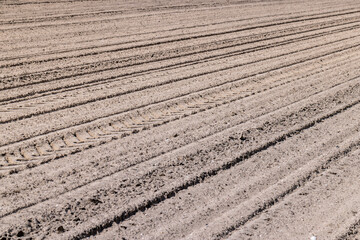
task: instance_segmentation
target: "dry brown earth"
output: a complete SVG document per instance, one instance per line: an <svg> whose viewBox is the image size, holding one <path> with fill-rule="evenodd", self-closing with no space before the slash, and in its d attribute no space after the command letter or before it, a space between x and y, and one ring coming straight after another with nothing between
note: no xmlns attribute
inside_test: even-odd
<svg viewBox="0 0 360 240"><path fill-rule="evenodd" d="M311 239L360 239L360 2L353 0L286 1L266 0L198 0L186 1L144 0L140 1L96 0L0 0L0 239Z"/></svg>

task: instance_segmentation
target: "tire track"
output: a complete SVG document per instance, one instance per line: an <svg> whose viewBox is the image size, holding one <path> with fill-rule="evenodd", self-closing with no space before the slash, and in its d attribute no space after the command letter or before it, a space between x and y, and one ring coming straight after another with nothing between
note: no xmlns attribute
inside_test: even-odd
<svg viewBox="0 0 360 240"><path fill-rule="evenodd" d="M0 21L0 23L4 25L7 24L14 25L12 24L25 23L41 22L46 21L55 21L60 18L62 19L60 20L66 19L70 19L75 17L82 16L81 17L90 15L91 17L95 16L99 16L101 14L109 15L113 15L124 14L124 10L111 10L111 11L92 13L85 13L81 12L81 14L72 14L64 16L53 16L45 18L39 18L33 19L27 18L22 20L18 19L19 20L4 21ZM241 4L234 4L233 2L233 4L229 6L221 5L216 5L218 6L211 5L211 8L218 8L222 9L238 7L237 5L243 5ZM191 8L193 9L186 9L186 11L197 12L201 12L209 8L203 6L202 4L201 9ZM167 13L171 13L167 11L168 12L151 13L145 14L141 14L141 16L157 15ZM264 3L266 4L261 3L257 3L255 4L264 5L271 5L273 4ZM97 21L90 21L90 23L99 22ZM125 17L130 18L133 16L129 15L131 16L127 16ZM192 5L197 7L200 5ZM119 19L114 19L117 20L123 19L121 18ZM71 23L69 24L73 24L75 23ZM292 2L295 3L297 2ZM137 17L139 16L134 16ZM41 21L36 21L39 20ZM107 20L102 20L105 21ZM19 22L22 21L24 22Z"/></svg>
<svg viewBox="0 0 360 240"><path fill-rule="evenodd" d="M207 72L199 73L185 77L181 77L177 79L172 79L162 82L155 84L150 84L140 87L133 89L135 90L121 91L118 93L114 93L110 94L108 93L100 98L99 97L92 99L84 99L84 96L81 97L83 100L79 102L74 101L73 97L70 96L69 101L61 97L60 101L64 101L71 102L71 104L63 106L60 104L56 104L58 108L53 107L49 110L42 109L41 111L33 109L38 112L31 112L26 115L26 112L37 106L36 103L21 103L21 105L10 106L3 110L5 117L7 111L11 110L10 114L14 115L14 112L18 111L21 113L21 117L11 119L7 120L1 119L0 123L4 124L12 121L16 121L40 115L61 110L68 108L75 107L94 102L102 100L109 99L127 94L145 90L146 89L153 88L170 84L181 81L190 79L195 77L204 76L210 74L217 73L222 71L234 69L238 67L243 66L250 65L254 63L260 63L267 60L271 59L275 59L281 56L291 55L291 54L316 48L321 46L321 47L334 43L330 42L331 43L322 44L305 48L305 50L302 49L293 51L289 53L285 53L246 63L237 64L223 68L218 69ZM51 105L54 105L53 100L45 100L44 102L51 102ZM229 82L234 82L244 79L242 78L240 79L233 80ZM343 39L335 41L336 42L344 41ZM55 94L54 98L59 98ZM352 40L352 37L348 38ZM212 87L218 87L216 85ZM224 83L220 84L223 85Z"/></svg>
<svg viewBox="0 0 360 240"><path fill-rule="evenodd" d="M304 21L308 21L322 19L328 19L331 17L339 17L354 14L360 13L360 11L353 11L349 12L318 17L312 17L301 19L286 21L280 21L276 23L265 24L256 26L252 26L233 30L229 30L218 32L199 35L182 37L177 39L161 41L157 41L146 44L141 44L139 45L120 48L109 50L87 53L83 54L74 56L66 57L58 58L60 57L54 58L50 58L45 60L37 61L31 61L30 64L38 63L42 63L46 62L57 61L61 59L66 59L97 55L105 53L117 52L127 50L131 50L137 48L141 48L159 45L163 44L176 43L185 41L190 40L194 40L211 37L215 37L227 34L239 33L240 32L259 29L263 29L269 27L279 26L294 23L303 23ZM14 64L0 65L0 68L6 68L24 65L29 63L27 62L21 62ZM358 19L358 17L347 19L341 19L341 21ZM292 28L288 28L289 31L293 30ZM336 23L335 19L332 23Z"/></svg>
<svg viewBox="0 0 360 240"><path fill-rule="evenodd" d="M63 38L63 36L62 35L57 35L52 38L57 38L57 39L60 38L60 37ZM70 36L68 36L69 34L67 34L67 37L70 37ZM9 44L11 44L10 42ZM80 34L80 31L79 34ZM49 40L47 39L47 40ZM324 10L324 9L323 9ZM81 33L82 34L82 33ZM68 39L68 38L67 38ZM38 42L38 41L37 41ZM64 44L64 43L63 44Z"/></svg>
<svg viewBox="0 0 360 240"><path fill-rule="evenodd" d="M155 197L149 200L139 204L131 210L119 212L112 214L112 217L103 217L105 220L96 221L97 223L94 227L94 222L84 227L78 233L76 230L72 230L67 234L62 235L66 239L81 239L93 236L105 229L111 227L112 224L121 222L136 214L139 211L143 211L165 200L174 196L179 192L202 182L206 179L216 175L220 172L229 169L237 164L246 160L258 153L268 149L268 148L286 140L288 138L314 126L318 123L322 122L360 103L360 99L343 108L340 108L326 115L316 119L311 122L304 125L300 128L292 130L255 149L249 151L240 157L221 166L202 173L189 179L184 183L166 190ZM273 205L298 188L302 186L318 172L328 168L331 162L348 153L356 147L360 146L360 139L358 139L356 143L351 142L350 144L346 141L347 145L340 151L336 151L325 163L321 162L320 166L317 164L315 168L311 168L306 176L297 177L302 173L296 172L285 179L291 183L287 190L272 198L260 205L261 207L248 216L248 220L241 223L243 224L266 209ZM278 192L279 190L275 191L277 185L265 193ZM235 229L235 226L232 226L226 230L226 234ZM227 236L221 233L217 235L217 239ZM199 235L195 234L195 236L190 239L198 239Z"/></svg>
<svg viewBox="0 0 360 240"><path fill-rule="evenodd" d="M127 76L131 76L135 74L143 74L151 72L151 71L171 69L187 66L191 66L191 65L200 63L223 59L247 53L255 52L256 51L269 49L273 47L281 46L287 44L293 43L294 41L298 41L310 39L313 37L320 37L325 35L320 34L318 35L314 35L311 37L304 37L298 38L291 40L283 41L279 43L273 44L268 44L263 47L256 47L238 51L234 51L229 53L213 56L202 58L202 60L197 60L189 61L184 63L180 63L170 64L170 66L164 68L164 66L137 71L123 74L121 76L117 75L105 78L103 77L99 80L87 80L86 84L82 83L69 85L73 88L63 90L66 87L64 85L54 88L53 86L52 90L62 90L59 92L64 92L70 90L76 89L80 89L80 87L74 89L74 86L79 86L83 87L87 86L94 86L94 84L99 84L97 85L118 81L117 78ZM0 100L3 101L8 101L12 100L12 102L17 102L12 99L17 99L20 97L26 97L30 95L28 94L15 95L11 92L8 97ZM352 30L355 28L349 27L351 28L344 29L337 31L332 31L328 34L333 34L339 32ZM31 92L32 95L36 93L46 93L46 90L38 90L32 89ZM0 101L0 106L2 104ZM343 39L346 40L347 38Z"/></svg>
<svg viewBox="0 0 360 240"><path fill-rule="evenodd" d="M29 86L40 83L48 82L52 82L58 80L63 80L69 76L74 77L78 77L83 76L89 74L89 72L84 72L84 70L81 71L75 74L72 72L76 70L75 69L71 70L72 73L68 76L61 74L64 76L57 77L53 75L48 77L45 80L41 80L41 76L37 76L38 80L36 81L32 81L31 83L27 84L17 84L17 86L15 86L11 87L11 86L3 88L2 90L17 88L21 86ZM118 66L112 66L111 68L107 68L103 66L102 70L92 70L90 73L94 74L109 70L114 70L121 66L124 67L133 67L146 63L146 64L153 63L161 61L170 60L174 58L170 56L171 57L166 57L161 59L157 59L148 61L143 61L127 64L122 64ZM201 53L202 54L206 54L207 50L203 50L197 53L197 54ZM181 57L185 57L193 55L193 52ZM26 78L30 78L36 77L35 75L31 75ZM225 48L217 48L216 51L218 51L223 49ZM177 64L179 63L173 63L169 66L173 66ZM165 66L158 66L160 67L154 69L160 69ZM131 73L125 74L127 73L121 75L126 76L130 74ZM22 76L23 80L21 81L24 81L25 76ZM225 54L216 54L220 56ZM189 63L189 60L184 61ZM184 64L182 63L180 59L180 64ZM49 77L51 77L51 80L49 81ZM5 83L7 81L3 79ZM193 60L191 61L197 61L195 60L191 59ZM139 72L144 72L143 70ZM97 82L99 81L101 80L97 80ZM97 66L100 67L101 65ZM169 64L165 65L166 66ZM93 65L92 68L94 67Z"/></svg>
<svg viewBox="0 0 360 240"><path fill-rule="evenodd" d="M231 20L206 24L195 25L190 27L186 26L165 30L142 33L139 33L127 35L123 35L115 37L112 36L111 38L125 38L130 37L141 36L147 34L161 34L159 33L174 31L188 29L204 27L208 27L218 25L230 23L239 23L244 21L248 21L258 19L274 17L276 16L289 15L288 13L284 14L268 15L260 17L244 18L235 20ZM45 56L49 54L56 54L70 52L75 52L81 50L92 49L96 46L91 46L87 47L82 47L68 50L60 51L48 52L44 55L43 53L42 56ZM136 40L125 42L109 44L102 44L100 47L118 46L120 44L134 43L137 42L144 41L144 39ZM13 57L2 58L1 61L12 60L30 57L34 56L38 56L38 54L32 54L30 55L25 55L21 56ZM179 37L179 36L183 37L183 33L175 35L170 35L158 37L151 37L151 39L145 39L148 40L157 40L166 38L171 37ZM285 18L277 19L278 21L283 20L300 18L304 16L295 16L297 17ZM309 14L305 16L313 16L322 15L326 14L322 12L317 14ZM102 38L100 39L94 39L91 41L109 40L109 38ZM195 32L192 34L199 34L207 31L202 29L202 31ZM342 11L356 10L355 8L351 8L349 9L340 10ZM339 10L335 11L325 12L327 13L338 13ZM303 11L296 13L305 13ZM25 47L28 49L30 46ZM259 22L264 24L265 22ZM38 48L40 46L34 46ZM15 50L14 48L11 49ZM44 47L46 46L41 46Z"/></svg>
<svg viewBox="0 0 360 240"><path fill-rule="evenodd" d="M259 143L257 147L247 151L239 157L231 160L214 167L192 177L187 178L186 181L181 181L176 184L180 185L169 186L163 191L159 192L153 197L148 200L138 200L141 204L131 207L134 210L126 210L126 212L118 211L115 214L115 218L110 217L102 218L107 220L101 221L105 224L98 225L80 233L76 233L76 237L87 237L91 234L109 226L114 222L119 222L131 216L140 210L144 210L149 207L166 199L173 196L178 192L201 182L205 179L215 175L224 170L228 169L252 156L257 153L263 151L276 144L283 141L287 138L297 134L304 130L312 127L318 123L330 118L353 107L360 103L360 99L356 99L347 104L340 104L341 106L335 108L331 107L331 110L317 116L318 114L307 111L301 111L305 114L315 114L311 120L305 123L300 123L289 129L287 126L283 126L284 122L280 119L276 120L283 128L285 132L279 134L276 128L275 130L275 136L271 136L269 141L265 141L264 143ZM339 99L339 95L335 94L334 96L326 97L329 98ZM341 91L339 92L342 97L349 95ZM318 110L319 105L311 106ZM234 126L226 131L232 131L233 133ZM332 102L327 99L323 102ZM96 221L91 221L93 226ZM299 121L298 117L293 120ZM284 119L289 119L285 115ZM329 107L328 105L323 107ZM272 114L276 114L274 111Z"/></svg>
<svg viewBox="0 0 360 240"><path fill-rule="evenodd" d="M276 17L274 16L290 15L287 13L285 14L268 15L259 17L245 18L234 20L230 20L218 22L214 22L209 24L202 24L191 26L185 26L174 28L164 30L140 33L136 33L127 35L123 35L113 36L105 38L91 39L91 41L97 41L115 39L120 39L131 37L139 36L143 36L149 34L160 34L166 32L176 31L195 28L208 27L225 24L232 23L239 23L245 21L253 20L258 19ZM92 45L94 46L76 48L59 51L46 52L46 55L51 54L56 54L70 52L75 52L80 50L91 49L99 46ZM25 55L13 57L1 58L0 61L13 60L22 58L26 58L36 56L39 54L28 54L30 55ZM130 41L110 44L102 44L101 47L113 46L121 44L140 42L145 39L137 40ZM158 37L152 37L146 40L157 40L166 38L171 37L178 37L183 35L180 33L175 35L169 35ZM43 48L49 45L40 45L42 46L37 45L32 47L37 48ZM89 42L89 40L83 40L77 43L84 43ZM206 32L206 30L201 30L203 31L194 32L192 33L200 34L198 33ZM354 10L355 8L349 9L344 9L344 11ZM24 48L12 48L12 50L18 50ZM315 16L320 14L311 14L310 16ZM339 11L331 11L330 13L334 13ZM296 13L305 13L303 11ZM29 49L29 45L25 48ZM298 18L302 16L297 17L292 18Z"/></svg>
<svg viewBox="0 0 360 240"><path fill-rule="evenodd" d="M165 12L158 9L157 8L158 12L154 11L151 13L147 13L150 9L144 8L146 9L139 9L125 10L115 10L107 11L104 13L109 13L118 15L119 14L142 13L141 14L142 16L145 11L146 15L158 15L166 13L172 13L167 9L171 9L171 7L164 7L162 8L168 11L165 11ZM183 10L190 11L202 11L207 8L205 4L205 7L203 2L202 4L199 5L193 4L194 5L177 6L173 8L179 10L185 11ZM217 8L222 7L220 8L224 8L229 7L227 8L233 7L240 4L233 4L233 6L226 6L219 4L209 4L208 7ZM68 15L70 19L71 18L78 16L90 15L88 14L70 14L72 15ZM39 26L35 26L38 27L50 27L54 25L41 25ZM54 17L50 17L47 21L51 21L56 20ZM21 29L24 27L19 27L21 28L15 28L7 29L5 30ZM78 24L76 23L70 23L66 24L61 24L63 25L67 25ZM89 24L95 22L99 22L97 21L90 21ZM201 9L196 9L196 8L200 8Z"/></svg>
<svg viewBox="0 0 360 240"><path fill-rule="evenodd" d="M215 227L211 222L231 209L237 209L240 204L246 206L237 217L245 215L251 205L244 203L269 187L277 183L290 174L308 163L308 161L321 155L325 156L340 143L352 137L360 128L355 116L359 113L359 106L328 120L285 141L261 153L255 155L247 161L241 163L226 171L223 171L217 175L197 185L179 193L174 197L135 215L127 220L118 224L114 224L111 228L96 235L96 239L108 239L112 236L121 236L127 239L141 234L149 239L167 239L171 238L180 239L190 235L192 231L210 224ZM273 229L277 227L275 216L269 213L283 208L277 205L275 209L269 210L263 215L257 217L264 220L263 222L256 218L245 226L246 232L254 239L259 238L259 231L264 237L270 222L274 225ZM333 135L328 126L337 126L338 132ZM301 231L297 232L305 233L312 232L315 236L322 237L317 231ZM292 236L297 239L304 238L290 232L287 236ZM217 232L214 227L209 227L209 232ZM222 218L224 222L233 222L228 218ZM201 239L212 239L215 237L203 236ZM348 119L352 119L347 125L342 123ZM266 235L269 240L276 238ZM245 236L232 239L245 239ZM229 153L228 159L235 154ZM322 228L315 222L318 229ZM286 239L286 234L280 236ZM220 154L217 158L222 158L221 152ZM104 197L98 200L105 201ZM283 201L280 205L286 205ZM263 224L263 230L259 229ZM244 137L249 139L248 134ZM269 197L265 195L262 199ZM290 201L288 196L286 202ZM253 229L252 225L258 227ZM230 150L233 153L238 151ZM137 223L135 226L130 223ZM156 218L156 222L151 220ZM290 220L289 225L293 225ZM166 213L163 209L167 209Z"/></svg>
<svg viewBox="0 0 360 240"><path fill-rule="evenodd" d="M360 203L354 182L360 178L355 166L359 161L354 158L360 151L359 123L357 116L360 111L360 76L359 55L360 5L353 0L324 0L314 3L307 1L255 0L197 0L191 3L144 0L143 4L112 0L44 2L48 0L18 0L19 5L4 6L2 22L14 20L13 24L5 24L2 31L9 34L0 39L5 59L0 59L0 155L0 239L28 238L35 239L75 239L92 238L105 239L114 237L164 239L172 238L197 239L237 239L247 233L257 235L269 233L268 238L278 237L271 231L285 229L288 235L301 229L339 239L354 239L358 237L360 214L353 211ZM312 229L329 205L341 207L319 225ZM274 220L293 219L293 223L282 225ZM286 207L289 202L299 203L296 208ZM35 17L32 6L41 6ZM291 209L302 214L291 218ZM332 232L333 223L342 227ZM274 222L265 220L266 216L273 216ZM341 175L332 175L337 168ZM308 192L308 197L297 197Z"/></svg>
<svg viewBox="0 0 360 240"><path fill-rule="evenodd" d="M39 136L34 139L40 139L44 138L49 140L39 140L35 141L38 144L40 144L40 146L35 145L34 147L33 142L32 144L34 138L29 138L30 146L25 146L28 144L23 145L23 147L20 146L20 150L17 150L18 148L13 149L14 153L3 153L2 158L3 156L3 164L1 164L5 167L9 165L17 166L20 162L23 166L25 162L27 165L31 162L33 158L37 162L42 162L35 158L38 156L41 156L50 154L53 150L61 150L61 148L66 146L66 144L64 144L64 138L67 138L67 136L75 142L71 143L67 143L73 147L76 143L80 143L85 139L77 139L76 135L79 134L84 134L90 139L89 134L81 130L81 128L86 130L86 129L90 127L92 125L88 126L83 124L75 128L79 129L77 130L71 130L72 128L69 130L64 129L65 133L60 133L65 137L61 137L62 140L60 141L53 138L49 138L49 134L44 135L43 137ZM219 93L220 97L221 98L214 96L211 100L218 99L214 102L217 103L214 105L218 105L221 102L227 102L230 100L223 99L221 93L221 89ZM48 141L52 141L57 142L58 147L55 147L55 149L50 149ZM129 134L127 133L133 131L137 132L136 127L132 127L135 129L124 131L120 131L120 134L126 136ZM100 127L96 124L104 125L104 120L100 120L100 121L91 127L96 128ZM110 119L106 121L111 125L112 123L117 122L116 118L111 121ZM234 94L234 90L229 89L231 90L229 94L227 97L235 95ZM193 104L194 100L192 96L190 99L190 106L189 106L191 109L191 104L192 102ZM24 143L24 141L20 141L22 142L15 143L15 146L19 144ZM114 132L114 129L110 126L110 132ZM202 106L203 107L204 103L200 102L198 106ZM77 152L80 150L78 149L74 149L73 152ZM121 114L120 119L121 119L125 118ZM150 127L153 123L150 120ZM38 148L42 149L43 148L47 150L39 150ZM245 97L250 96L249 94L246 94ZM58 137L58 134L54 133L56 138L57 135ZM183 108L182 110L178 110L178 111L183 112ZM74 134L68 134L72 132L74 132ZM268 90L266 87L264 91ZM123 125L121 122L119 126ZM165 113L160 113L160 115L164 114ZM9 145L5 148L8 149ZM179 103L175 103L175 107L177 104ZM157 111L157 108L155 108L155 111ZM165 121L166 124L169 121ZM105 134L103 133L99 132L101 133L99 134ZM195 100L195 105L196 105L196 101ZM193 107L196 108L200 108L198 107ZM119 131L119 128L116 130ZM240 99L243 97L242 95ZM209 101L207 100L205 99L205 101ZM187 115L189 114L185 114L185 116ZM131 120L131 116L130 114L130 118ZM109 132L106 134L110 134ZM291 82L290 80L288 83ZM89 145L93 145L93 142L92 144ZM207 107L210 108L210 106ZM53 145L52 148L54 148ZM42 157L39 158L42 159ZM194 99L196 100L197 98ZM107 128L109 127L104 127ZM140 129L142 128L141 126Z"/></svg>
<svg viewBox="0 0 360 240"><path fill-rule="evenodd" d="M351 82L346 84L338 84L324 91L322 90L317 91L305 98L302 98L274 109L270 112L265 113L258 116L258 118L265 119L263 118L274 116L279 112L282 112L286 115L281 118L286 119L293 119L293 121L298 121L302 122L298 116L293 116L293 111L287 113L290 106L295 109L299 108L303 110L297 111L303 114L316 114L323 109L329 106L322 104L328 102L337 105L343 105L340 99L345 100L345 102L349 102L351 100L345 99L352 96L357 98L357 93L359 86L357 83L356 87L350 87L352 86ZM206 136L202 139L196 141L198 142L203 141L207 139L211 139L224 132L233 132L232 128L233 129L237 129L244 122L240 122L240 123L233 126L228 127L219 131L209 136ZM287 127L284 123L284 121L278 118L274 118L280 125L283 129L287 131ZM246 124L253 129L254 127L251 122L245 121ZM316 109L316 111L308 111L309 107L311 109ZM123 170L123 169L118 171L110 174L112 175ZM335 106L330 106L330 110L335 108ZM264 127L261 131L266 131L263 129L268 129L268 127ZM316 102L319 97L321 100L320 102ZM264 120L266 126L268 125L267 121ZM101 177L100 179L96 179L96 181L105 178ZM187 145L181 148L190 147ZM337 101L331 100L332 99L338 99ZM359 80L357 78L353 80ZM193 143L189 144L193 146ZM276 134L279 130L277 129ZM360 101L359 99L356 102Z"/></svg>
<svg viewBox="0 0 360 240"><path fill-rule="evenodd" d="M183 31L187 29L194 29L207 27L211 27L219 25L234 23L239 23L245 21L260 19L273 18L279 16L288 16L290 13L284 13L282 14L268 15L260 16L258 17L254 16L250 18L242 18L234 20L219 21L210 23L206 23L189 26L184 26L167 29L160 30L140 33L135 33L127 35L112 35L111 37L91 38L91 40L87 39L88 40L82 40L78 42L71 42L74 43L84 43L97 41L106 40L117 39L122 38L142 36L152 34L160 34L166 32L179 32L179 30ZM36 56L36 54L31 55L25 55L14 57L3 58L0 60L11 60L26 57ZM73 51L87 49L85 48L77 48L69 50L66 51ZM47 45L38 45L36 46L31 46L31 48L34 47L36 48L49 46ZM180 35L173 35L161 36L160 38L174 36L181 36ZM299 11L294 14L301 14L307 11ZM25 48L14 48L13 46L12 50L19 50ZM349 9L343 9L342 11L354 10L355 8ZM331 11L326 13L331 13L339 12L339 10L335 11ZM59 52L54 51L53 54L58 53L64 53L61 51L57 51ZM315 16L320 14L318 13L316 14L312 14L307 16ZM135 40L134 38L134 42L142 41L144 40ZM159 36L153 39L155 40L159 39ZM301 15L297 17L291 17L296 18L301 17ZM47 43L49 39L46 39ZM124 43L130 43L129 41ZM50 53L49 51L45 54ZM108 46L107 44L103 46ZM30 46L26 46L29 48ZM44 41L44 39L41 40ZM285 19L287 18L282 18ZM200 32L195 32L198 33ZM151 39L146 39L149 40ZM95 46L90 46L93 47Z"/></svg>
<svg viewBox="0 0 360 240"><path fill-rule="evenodd" d="M131 165L126 167L125 169L123 168L122 168L115 171L118 172L125 170L129 167L134 166L133 164ZM260 114L260 115L252 117L248 117L250 118L248 120L259 117L260 117L264 114ZM287 108L286 104L285 106L281 106L281 109L283 109L283 110ZM229 128L229 126L225 124L226 126L224 130L225 130ZM244 121L239 122L241 123L237 123L237 125L244 123ZM109 174L114 174L114 172L112 173L106 174L106 176L109 176ZM155 156L157 155L153 156L150 158L154 158L158 156ZM165 154L165 153L161 152L160 155ZM107 164L112 164L110 163L106 163L107 167L109 165ZM204 138L202 137L203 138L196 140L199 141ZM280 109L280 108L277 109L272 109L275 110L275 111ZM316 109L316 107L313 106L311 107ZM48 195L45 197L47 198L50 196ZM214 134L219 133L219 131L218 131ZM207 135L203 137L208 137L208 135ZM78 177L74 178L77 179L78 179ZM301 99L302 101L305 99ZM297 101L294 103L298 102L300 101ZM220 132L222 131L220 128ZM172 152L174 149L173 150L170 149ZM78 183L78 180L74 180L77 181ZM261 96L260 99L262 99ZM304 106L303 110L305 108ZM251 126L251 125L252 124L248 125ZM57 193L59 192L57 191L56 191ZM4 194L4 193L5 192L1 193ZM105 176L101 177L102 178ZM279 92L278 90L277 92ZM302 110L301 112L303 112ZM97 180L96 178L95 180ZM22 191L24 191L23 189ZM11 193L10 195L12 195ZM6 196L5 194L4 196ZM256 100L255 101L256 103Z"/></svg>

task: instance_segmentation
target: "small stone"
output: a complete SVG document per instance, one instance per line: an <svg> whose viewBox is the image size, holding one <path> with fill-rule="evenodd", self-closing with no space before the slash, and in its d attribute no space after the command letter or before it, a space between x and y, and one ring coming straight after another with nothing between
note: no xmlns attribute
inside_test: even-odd
<svg viewBox="0 0 360 240"><path fill-rule="evenodd" d="M103 203L102 201L95 198L90 198L89 201L94 204L97 205Z"/></svg>
<svg viewBox="0 0 360 240"><path fill-rule="evenodd" d="M65 232L65 230L63 226L59 226L57 230L59 232L57 233L61 233Z"/></svg>
<svg viewBox="0 0 360 240"><path fill-rule="evenodd" d="M24 236L24 232L20 230L17 234L17 237L23 237Z"/></svg>

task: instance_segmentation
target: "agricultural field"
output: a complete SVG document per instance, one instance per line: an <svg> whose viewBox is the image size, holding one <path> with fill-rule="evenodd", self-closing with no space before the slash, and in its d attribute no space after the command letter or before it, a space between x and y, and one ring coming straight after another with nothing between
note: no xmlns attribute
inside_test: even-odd
<svg viewBox="0 0 360 240"><path fill-rule="evenodd" d="M157 0L0 0L0 239L165 239L318 239L360 239L360 0Z"/></svg>

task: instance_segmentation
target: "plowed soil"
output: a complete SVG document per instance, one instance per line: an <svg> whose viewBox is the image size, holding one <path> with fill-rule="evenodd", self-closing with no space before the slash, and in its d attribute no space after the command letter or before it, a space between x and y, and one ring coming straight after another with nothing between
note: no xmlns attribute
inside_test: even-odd
<svg viewBox="0 0 360 240"><path fill-rule="evenodd" d="M355 0L261 0L197 0L187 1L143 0L139 1L111 0L1 0L0 8L0 239L259 239L360 239L360 2Z"/></svg>

